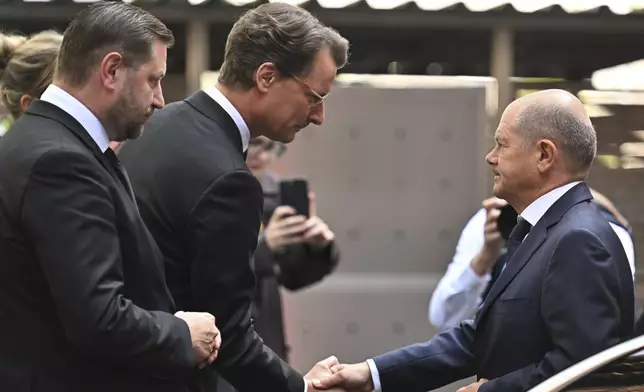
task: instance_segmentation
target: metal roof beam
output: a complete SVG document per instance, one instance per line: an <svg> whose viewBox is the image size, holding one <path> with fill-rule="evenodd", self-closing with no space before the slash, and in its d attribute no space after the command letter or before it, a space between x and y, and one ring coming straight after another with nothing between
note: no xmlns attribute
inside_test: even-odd
<svg viewBox="0 0 644 392"><path fill-rule="evenodd" d="M519 31L524 30L537 31L541 30L554 31L586 31L606 33L613 32L644 32L644 15L615 15L534 13L530 14L506 13L438 12L405 10L333 9L324 9L316 6L308 8L322 20L336 27L372 27L400 29L402 25L406 28L453 29L490 29L501 24ZM215 24L230 24L244 11L245 7L221 6L196 6L171 4L165 5L141 5L165 22L188 22L192 20L204 21ZM0 21L22 20L61 21L67 20L85 6L83 4L67 3L42 3L4 2L0 1Z"/></svg>

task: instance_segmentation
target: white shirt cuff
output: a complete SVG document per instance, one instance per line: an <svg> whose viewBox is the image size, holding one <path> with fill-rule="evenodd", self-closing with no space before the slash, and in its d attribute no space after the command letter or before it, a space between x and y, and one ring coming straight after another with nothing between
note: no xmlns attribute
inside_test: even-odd
<svg viewBox="0 0 644 392"><path fill-rule="evenodd" d="M381 392L381 386L378 369L377 368L374 361L372 359L368 359L367 362L368 365L371 373L372 380L374 387L374 392Z"/></svg>
<svg viewBox="0 0 644 392"><path fill-rule="evenodd" d="M461 276L461 280L459 286L469 288L474 288L477 290L486 285L491 279L491 275L490 273L480 276L476 273L470 265L467 267Z"/></svg>
<svg viewBox="0 0 644 392"><path fill-rule="evenodd" d="M308 388L308 383L305 377L304 380L304 392L307 392Z"/></svg>

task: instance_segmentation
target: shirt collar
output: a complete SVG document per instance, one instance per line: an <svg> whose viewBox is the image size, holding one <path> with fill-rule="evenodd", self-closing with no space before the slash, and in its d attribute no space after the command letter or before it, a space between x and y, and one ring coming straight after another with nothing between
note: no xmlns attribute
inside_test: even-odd
<svg viewBox="0 0 644 392"><path fill-rule="evenodd" d="M242 150L245 152L248 148L250 137L250 130L240 113L228 99L224 95L220 90L215 87L211 87L203 91L222 107L235 123L240 133L242 144Z"/></svg>
<svg viewBox="0 0 644 392"><path fill-rule="evenodd" d="M102 152L104 153L109 146L109 138L106 131L97 117L84 105L69 93L57 86L50 84L41 96L41 100L57 106L78 121L81 125L88 133Z"/></svg>
<svg viewBox="0 0 644 392"><path fill-rule="evenodd" d="M580 183L580 181L575 181L554 189L543 195L529 205L520 215L534 227L537 223L555 202L573 187Z"/></svg>

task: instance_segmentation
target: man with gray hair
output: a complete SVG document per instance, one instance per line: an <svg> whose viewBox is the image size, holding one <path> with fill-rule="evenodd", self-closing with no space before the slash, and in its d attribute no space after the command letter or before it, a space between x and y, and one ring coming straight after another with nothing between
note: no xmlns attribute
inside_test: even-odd
<svg viewBox="0 0 644 392"><path fill-rule="evenodd" d="M518 222L508 239L507 263L474 318L435 336L427 342L405 347L355 365L337 365L335 375L312 382L318 388L340 387L349 390L392 392L401 390L420 391L431 390L458 380L476 375L478 381L460 389L459 392L526 391L558 372L594 354L630 338L633 334L634 316L634 287L628 261L619 239L605 218L591 202L592 197L585 180L596 152L596 134L582 104L576 97L562 90L546 90L515 100L504 112L496 133L496 145L486 158L495 173L493 189L495 196L506 200L519 214Z"/></svg>
<svg viewBox="0 0 644 392"><path fill-rule="evenodd" d="M348 42L339 33L323 24L302 8L282 3L269 3L247 11L234 25L228 37L224 59L216 86L200 91L181 102L173 103L158 111L146 125L146 131L140 139L122 146L118 154L128 170L142 217L164 254L169 287L181 309L207 311L215 315L223 337L221 351L212 368L240 392L271 391L302 392L313 387L265 345L255 330L250 310L257 289L252 257L257 245L263 202L262 187L247 167L245 160L249 139L262 135L279 142L291 142L297 133L311 123L319 125L324 121L324 98L330 91L337 72L347 62ZM212 386L219 381L216 372L205 372L198 381L202 390L222 390ZM315 366L307 377L327 375L337 359L331 358Z"/></svg>

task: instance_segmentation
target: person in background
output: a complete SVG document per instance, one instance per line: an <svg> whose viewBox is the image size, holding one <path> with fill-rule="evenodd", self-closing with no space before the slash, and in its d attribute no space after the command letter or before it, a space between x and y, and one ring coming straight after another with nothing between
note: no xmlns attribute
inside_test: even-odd
<svg viewBox="0 0 644 392"><path fill-rule="evenodd" d="M0 93L3 104L13 120L19 118L33 100L40 97L47 87L52 82L56 57L59 51L63 36L56 31L44 31L28 37L18 35L0 36Z"/></svg>
<svg viewBox="0 0 644 392"><path fill-rule="evenodd" d="M429 322L441 332L458 325L473 316L499 275L505 263L505 241L498 230L497 223L501 208L507 204L504 200L492 197L483 201L482 206L468 222L464 228L458 241L455 254L445 273L431 296L428 313ZM606 218L619 238L628 259L634 280L635 274L635 260L634 247L629 223L608 198L591 188L594 204Z"/></svg>
<svg viewBox="0 0 644 392"><path fill-rule="evenodd" d="M286 148L283 144L264 137L258 137L249 142L247 162L249 168L261 184L264 192L264 200L263 227L254 256L257 279L257 287L253 310L256 329L266 345L281 357L287 361L288 351L284 334L282 305L279 286L293 291L302 289L320 281L335 269L339 260L339 251L334 239L335 235L323 220L315 214L315 196L311 193L310 219L294 215L294 210L288 206L280 205L279 180L277 174L268 170L269 165L282 155Z"/></svg>
<svg viewBox="0 0 644 392"><path fill-rule="evenodd" d="M9 128L12 121L3 104L0 101L0 138L4 135Z"/></svg>

